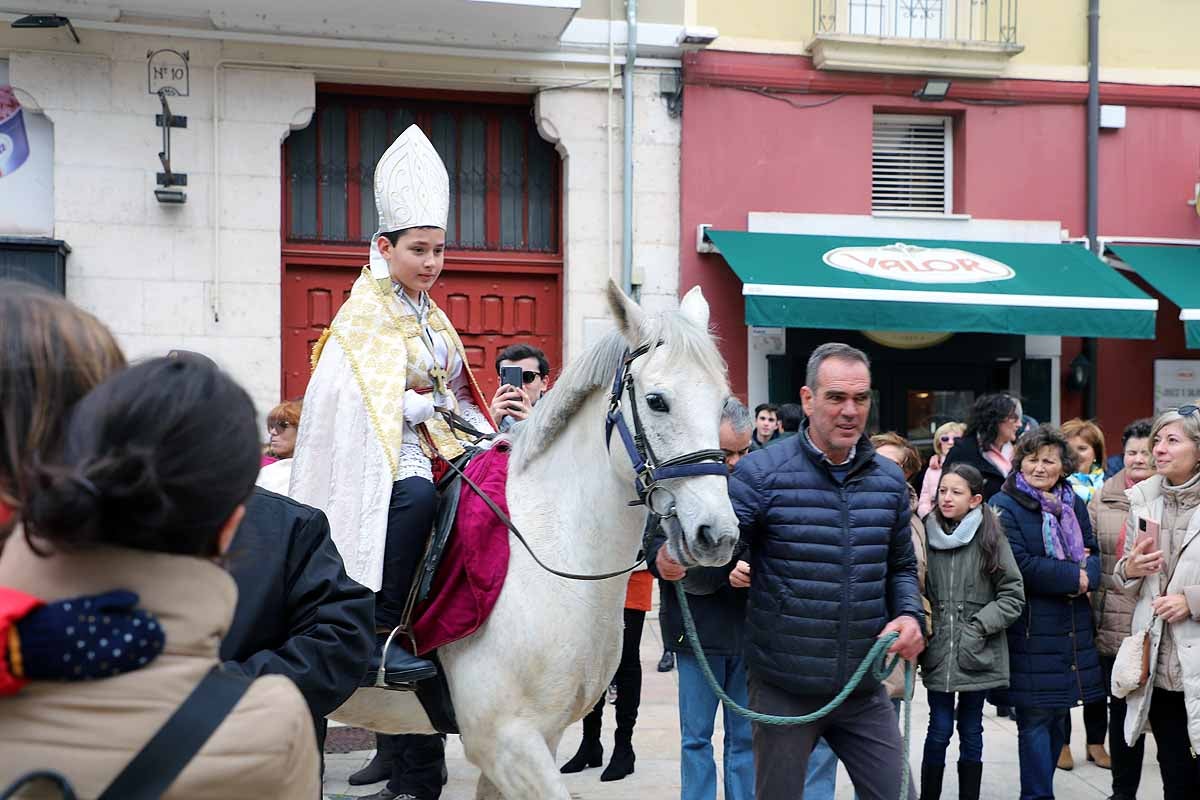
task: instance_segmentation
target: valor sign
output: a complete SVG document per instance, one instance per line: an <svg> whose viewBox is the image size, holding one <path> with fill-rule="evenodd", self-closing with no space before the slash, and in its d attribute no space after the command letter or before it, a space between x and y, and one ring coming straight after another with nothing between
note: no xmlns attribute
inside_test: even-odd
<svg viewBox="0 0 1200 800"><path fill-rule="evenodd" d="M825 253L823 257L824 263L834 268L879 278L914 283L942 284L947 283L977 283L1006 280L1015 277L1015 271L1006 264L978 254L956 248L915 246L897 242L887 246L857 246L836 248Z"/></svg>

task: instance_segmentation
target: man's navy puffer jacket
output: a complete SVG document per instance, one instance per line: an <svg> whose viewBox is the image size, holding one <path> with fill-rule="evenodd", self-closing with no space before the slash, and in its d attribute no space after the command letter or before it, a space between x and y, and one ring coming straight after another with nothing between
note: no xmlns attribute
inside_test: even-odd
<svg viewBox="0 0 1200 800"><path fill-rule="evenodd" d="M909 489L898 466L876 454L867 437L861 437L844 484L837 480L820 453L808 442L806 421L802 433L742 458L730 479L730 494L744 541L750 545L751 582L748 612L747 663L756 678L798 695L832 696L841 690L887 623L898 615L911 615L924 627L924 615L919 596L916 561L911 542ZM878 683L868 674L858 691L873 690Z"/></svg>

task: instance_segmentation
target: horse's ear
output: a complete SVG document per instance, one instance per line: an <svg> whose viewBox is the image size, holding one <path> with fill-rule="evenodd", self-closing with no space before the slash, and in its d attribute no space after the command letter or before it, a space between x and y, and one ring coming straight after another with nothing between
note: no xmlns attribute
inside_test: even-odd
<svg viewBox="0 0 1200 800"><path fill-rule="evenodd" d="M687 292L680 304L680 311L683 316L693 322L703 330L707 330L710 317L710 309L699 286L695 286Z"/></svg>
<svg viewBox="0 0 1200 800"><path fill-rule="evenodd" d="M618 287L616 283L610 279L607 286L607 298L618 327L630 346L636 348L643 344L645 336L644 329L646 316L644 311Z"/></svg>

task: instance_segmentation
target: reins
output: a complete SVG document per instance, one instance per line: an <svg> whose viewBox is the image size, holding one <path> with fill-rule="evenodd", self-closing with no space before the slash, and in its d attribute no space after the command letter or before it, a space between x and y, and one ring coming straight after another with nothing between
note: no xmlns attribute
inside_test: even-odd
<svg viewBox="0 0 1200 800"><path fill-rule="evenodd" d="M581 574L557 570L544 563L533 550L519 529L487 493L451 461L446 461L450 467L479 497L513 535L539 567L556 576L572 580L587 581L605 580L632 572L646 562L643 556L631 566L621 570L599 574ZM641 552L645 553L645 540Z"/></svg>
<svg viewBox="0 0 1200 800"><path fill-rule="evenodd" d="M902 753L902 766L900 800L907 800L910 769L909 757L911 734L911 703L914 690L913 665L898 655L888 658L887 650L899 637L899 633L892 632L877 639L842 689L824 706L808 714L793 716L764 714L740 705L727 694L715 677L704 653L686 597L682 581L674 581L673 585L680 608L685 634L704 677L710 688L728 710L750 721L766 725L785 726L812 724L826 717L839 707L859 685L869 670L877 681L883 681L903 660L904 674Z"/></svg>
<svg viewBox="0 0 1200 800"><path fill-rule="evenodd" d="M674 496L666 488L659 485L659 481L702 475L726 475L722 450L703 450L691 452L662 461L658 460L645 433L637 407L636 392L631 372L633 361L650 351L651 345L647 343L632 351L627 351L616 370L605 425L606 450L610 445L613 431L617 430L630 457L635 474L634 488L638 498L629 505L647 505L647 518L642 553L646 552L653 531L662 521L675 516ZM508 515L454 462L446 460L449 468L471 488L513 535L539 567L556 576L571 580L590 581L605 580L633 572L645 563L644 555L626 569L596 574L573 573L552 568L540 559ZM438 409L449 425L478 440L493 440L497 435L478 431L452 409ZM635 432L629 432L622 410L622 394L627 394Z"/></svg>

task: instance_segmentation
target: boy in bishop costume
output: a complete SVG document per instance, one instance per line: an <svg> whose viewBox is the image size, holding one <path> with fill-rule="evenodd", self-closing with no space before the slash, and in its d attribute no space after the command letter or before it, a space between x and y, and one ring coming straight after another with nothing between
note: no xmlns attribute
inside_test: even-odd
<svg viewBox="0 0 1200 800"><path fill-rule="evenodd" d="M381 638L401 623L414 574L432 527L436 502L433 477L439 459L454 459L464 451L460 435L437 410L452 409L479 431L494 431L455 328L428 295L442 271L449 204L449 178L439 155L420 129L413 124L396 139L376 165L374 188L380 226L372 241L369 263L355 283L349 297L312 351L314 370L304 398L304 413L296 445L290 493L294 499L323 510L329 518L333 538L350 577L376 592L376 626ZM433 663L392 646L385 666L389 683L416 681L437 674Z"/></svg>

